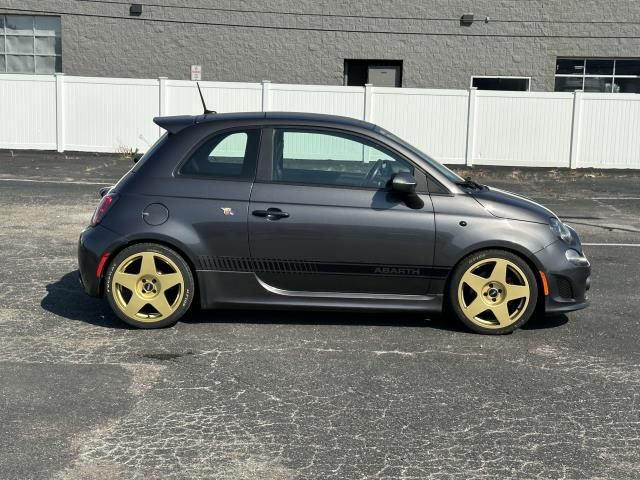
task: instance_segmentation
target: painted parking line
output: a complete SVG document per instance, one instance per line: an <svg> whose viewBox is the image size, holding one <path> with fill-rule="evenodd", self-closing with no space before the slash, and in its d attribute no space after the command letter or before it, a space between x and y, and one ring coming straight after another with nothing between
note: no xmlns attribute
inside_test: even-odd
<svg viewBox="0 0 640 480"><path fill-rule="evenodd" d="M640 247L640 244L626 243L582 243L583 246L605 246L624 247Z"/></svg>
<svg viewBox="0 0 640 480"><path fill-rule="evenodd" d="M609 201L614 200L640 200L640 197L593 197L590 199L595 200L605 200Z"/></svg>
<svg viewBox="0 0 640 480"><path fill-rule="evenodd" d="M53 180L35 179L13 178L0 178L0 181L15 182L41 183L48 184L67 184L90 185L109 185L115 183L113 182L106 181L104 182L80 181Z"/></svg>

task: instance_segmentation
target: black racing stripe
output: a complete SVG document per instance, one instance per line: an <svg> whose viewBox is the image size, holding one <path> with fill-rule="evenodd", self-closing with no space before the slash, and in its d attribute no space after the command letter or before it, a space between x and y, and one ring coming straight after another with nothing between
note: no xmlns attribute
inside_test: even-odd
<svg viewBox="0 0 640 480"><path fill-rule="evenodd" d="M263 258L255 259L244 257L200 256L198 260L199 270L207 270L262 273L311 273L341 275L355 275L443 279L448 276L450 269L446 267L384 264L353 263L339 262L335 263L284 259L267 259Z"/></svg>

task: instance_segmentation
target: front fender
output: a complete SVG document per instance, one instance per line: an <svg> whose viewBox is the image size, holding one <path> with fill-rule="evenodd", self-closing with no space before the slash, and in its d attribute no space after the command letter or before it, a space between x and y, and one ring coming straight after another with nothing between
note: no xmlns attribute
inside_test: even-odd
<svg viewBox="0 0 640 480"><path fill-rule="evenodd" d="M492 215L470 196L457 196L434 200L436 232L435 266L452 267L469 254L479 250L491 248L504 248L521 254L539 266L539 262L535 258L535 253L545 248L557 240L550 230L547 224L525 221L499 218Z"/></svg>

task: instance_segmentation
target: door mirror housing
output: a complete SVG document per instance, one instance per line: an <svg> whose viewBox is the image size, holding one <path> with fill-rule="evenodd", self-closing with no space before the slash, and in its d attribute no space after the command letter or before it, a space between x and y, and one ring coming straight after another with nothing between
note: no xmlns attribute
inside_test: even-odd
<svg viewBox="0 0 640 480"><path fill-rule="evenodd" d="M407 194L415 193L417 185L417 182L413 175L405 172L402 172L395 174L391 181L391 186L392 190L400 193Z"/></svg>

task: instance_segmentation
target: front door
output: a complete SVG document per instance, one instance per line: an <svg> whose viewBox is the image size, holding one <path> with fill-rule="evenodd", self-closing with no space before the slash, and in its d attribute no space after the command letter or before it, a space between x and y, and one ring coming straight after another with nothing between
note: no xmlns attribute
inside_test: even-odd
<svg viewBox="0 0 640 480"><path fill-rule="evenodd" d="M412 203L387 188L389 181L398 172L418 173L408 160L364 137L339 130L287 128L266 129L263 135L271 145L272 155L264 155L270 164L267 178L254 184L249 207L249 241L254 271L264 285L290 291L401 294L425 295L428 291L429 279L433 274L434 230L434 214L430 198L426 192Z"/></svg>

